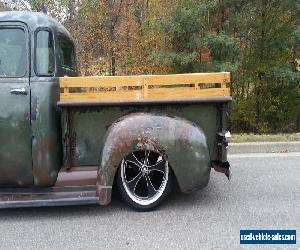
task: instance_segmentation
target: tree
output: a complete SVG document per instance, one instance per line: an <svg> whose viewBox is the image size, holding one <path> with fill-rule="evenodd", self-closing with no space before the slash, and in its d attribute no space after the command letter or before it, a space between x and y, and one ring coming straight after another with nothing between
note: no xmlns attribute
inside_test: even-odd
<svg viewBox="0 0 300 250"><path fill-rule="evenodd" d="M5 2L0 2L0 11L6 11L10 9Z"/></svg>
<svg viewBox="0 0 300 250"><path fill-rule="evenodd" d="M235 91L235 96L236 104L234 119L234 129L239 130L249 130L257 132L266 132L284 130L288 130L288 125L295 116L298 99L296 89L299 83L299 74L293 70L292 50L295 46L299 46L298 42L293 42L293 35L297 26L296 20L299 15L299 7L296 1L292 1L258 0L244 5L239 14L244 20L241 26L238 26L239 37L242 42L243 49L241 65L237 79Z"/></svg>
<svg viewBox="0 0 300 250"><path fill-rule="evenodd" d="M235 62L238 56L237 42L235 38L220 30L213 29L213 28L210 24L210 12L212 12L216 6L214 2L208 1L183 0L178 2L178 3L173 10L169 19L160 23L161 29L164 36L171 41L171 49L163 51L157 55L158 60L166 60L171 64L172 70L175 73L210 71L233 71L237 68ZM204 54L208 54L204 60Z"/></svg>

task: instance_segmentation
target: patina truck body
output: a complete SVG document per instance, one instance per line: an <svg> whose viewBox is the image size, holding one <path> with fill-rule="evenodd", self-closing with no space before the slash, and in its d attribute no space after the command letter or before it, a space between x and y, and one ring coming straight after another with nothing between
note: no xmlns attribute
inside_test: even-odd
<svg viewBox="0 0 300 250"><path fill-rule="evenodd" d="M228 85L229 81L229 73L157 76L99 77L77 77L74 46L70 34L61 24L41 13L23 12L0 12L0 208L34 206L66 205L98 203L105 205L109 204L113 187L117 185L123 199L134 208L143 211L155 208L169 194L171 187L177 184L182 192L188 192L205 187L209 182L211 168L230 176L230 172L227 157L227 148L230 135L227 128L228 108L231 101ZM215 88L203 89L200 84L220 85L218 93ZM187 86L172 91L171 86L177 87L181 82Z"/></svg>

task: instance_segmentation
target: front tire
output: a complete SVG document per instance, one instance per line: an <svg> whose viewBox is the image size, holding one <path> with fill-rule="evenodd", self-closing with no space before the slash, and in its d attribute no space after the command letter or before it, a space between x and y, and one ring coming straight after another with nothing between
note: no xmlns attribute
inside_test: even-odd
<svg viewBox="0 0 300 250"><path fill-rule="evenodd" d="M170 194L172 187L172 176L168 161L156 152L146 150L144 151L136 151L128 155L123 159L118 171L117 178L117 184L119 192L124 202L137 211L149 211L158 207Z"/></svg>

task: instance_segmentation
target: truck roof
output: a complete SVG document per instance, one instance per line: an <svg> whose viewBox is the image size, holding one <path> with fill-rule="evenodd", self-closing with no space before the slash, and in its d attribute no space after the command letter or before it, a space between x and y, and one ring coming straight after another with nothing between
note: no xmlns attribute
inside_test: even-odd
<svg viewBox="0 0 300 250"><path fill-rule="evenodd" d="M5 12L0 12L0 22L10 22L14 21L17 22L21 22L27 25L29 29L30 33L31 32L35 31L38 27L47 27L64 35L70 39L73 40L71 35L70 34L64 26L54 19L41 12L19 11L3 11Z"/></svg>

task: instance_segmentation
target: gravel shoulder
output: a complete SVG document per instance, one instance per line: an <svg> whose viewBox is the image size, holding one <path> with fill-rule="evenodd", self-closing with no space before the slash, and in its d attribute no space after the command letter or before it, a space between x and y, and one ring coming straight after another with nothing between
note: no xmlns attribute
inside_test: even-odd
<svg viewBox="0 0 300 250"><path fill-rule="evenodd" d="M278 134L255 134L249 133L251 134L232 134L232 142L235 143L241 143L260 142L291 142L296 141L300 142L300 133L292 133L286 134L282 133Z"/></svg>

